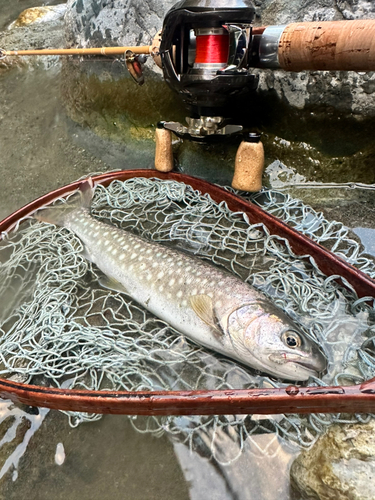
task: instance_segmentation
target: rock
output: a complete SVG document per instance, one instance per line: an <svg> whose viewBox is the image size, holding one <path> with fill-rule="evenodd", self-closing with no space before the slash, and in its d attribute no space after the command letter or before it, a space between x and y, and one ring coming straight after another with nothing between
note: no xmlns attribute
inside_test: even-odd
<svg viewBox="0 0 375 500"><path fill-rule="evenodd" d="M6 31L0 32L0 47L6 50L23 50L41 48L59 48L65 46L64 25L64 16L66 8L65 3L50 7L41 7L29 9L22 12L17 20L12 23ZM53 66L58 66L61 59L57 56L43 56L21 57L10 56L0 60L0 74L5 71L14 66L25 67L32 67L36 65L41 64L47 68Z"/></svg>
<svg viewBox="0 0 375 500"><path fill-rule="evenodd" d="M301 453L291 466L291 477L292 483L305 498L323 500L374 500L375 494L375 421L365 424L333 425L316 443L310 450Z"/></svg>
<svg viewBox="0 0 375 500"><path fill-rule="evenodd" d="M27 26L31 24L38 23L46 23L44 22L53 23L55 22L60 23L65 13L66 9L66 4L60 4L55 6L46 6L30 8L23 11L15 21L10 25L8 29L12 29L16 27L22 27Z"/></svg>
<svg viewBox="0 0 375 500"><path fill-rule="evenodd" d="M175 4L175 0L145 0L141 2L130 0L68 0L65 20L66 24L66 36L69 44L85 47L140 45L149 45L156 33L161 29L164 17L167 11Z"/></svg>

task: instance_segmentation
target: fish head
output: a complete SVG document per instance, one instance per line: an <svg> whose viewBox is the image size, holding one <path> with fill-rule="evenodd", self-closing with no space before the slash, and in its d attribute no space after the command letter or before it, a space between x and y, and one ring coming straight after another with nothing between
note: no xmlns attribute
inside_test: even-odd
<svg viewBox="0 0 375 500"><path fill-rule="evenodd" d="M245 363L258 368L279 378L296 381L305 381L311 376L317 376L327 369L327 360L317 343L311 339L283 312L265 301L257 301L256 304L252 303L243 305L232 312L227 316L226 332L231 340L232 345L237 352L240 360Z"/></svg>

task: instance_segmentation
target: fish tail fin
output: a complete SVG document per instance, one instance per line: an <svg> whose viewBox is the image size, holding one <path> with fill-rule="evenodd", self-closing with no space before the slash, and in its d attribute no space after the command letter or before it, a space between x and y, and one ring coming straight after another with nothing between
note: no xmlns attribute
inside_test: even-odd
<svg viewBox="0 0 375 500"><path fill-rule="evenodd" d="M92 178L89 178L81 183L81 184L75 194L69 198L67 202L62 205L49 207L40 209L34 214L34 218L42 222L46 222L60 226L65 226L65 221L68 215L77 210L83 208L89 209L90 208L95 189Z"/></svg>

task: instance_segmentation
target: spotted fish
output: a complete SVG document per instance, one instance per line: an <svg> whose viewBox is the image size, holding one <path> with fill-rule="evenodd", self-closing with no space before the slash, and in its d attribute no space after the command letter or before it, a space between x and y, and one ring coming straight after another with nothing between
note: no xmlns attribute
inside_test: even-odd
<svg viewBox="0 0 375 500"><path fill-rule="evenodd" d="M110 287L123 291L156 316L168 323L195 342L227 356L253 368L282 379L297 381L303 381L325 370L327 361L316 343L309 339L283 311L275 307L266 296L233 275L193 256L145 239L96 219L90 215L90 206L94 190L90 181L84 181L79 190L79 194L61 208L53 207L40 210L35 216L38 220L66 227L79 237L85 248L85 256L100 268L111 283Z"/></svg>

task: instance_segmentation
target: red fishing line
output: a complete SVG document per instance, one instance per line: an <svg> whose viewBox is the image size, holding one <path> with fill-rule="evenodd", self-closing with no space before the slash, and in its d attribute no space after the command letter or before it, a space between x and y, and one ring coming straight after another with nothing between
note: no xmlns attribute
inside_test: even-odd
<svg viewBox="0 0 375 500"><path fill-rule="evenodd" d="M196 37L196 56L195 63L198 64L221 63L225 64L227 62L229 54L229 34L211 34L209 35L200 35Z"/></svg>

